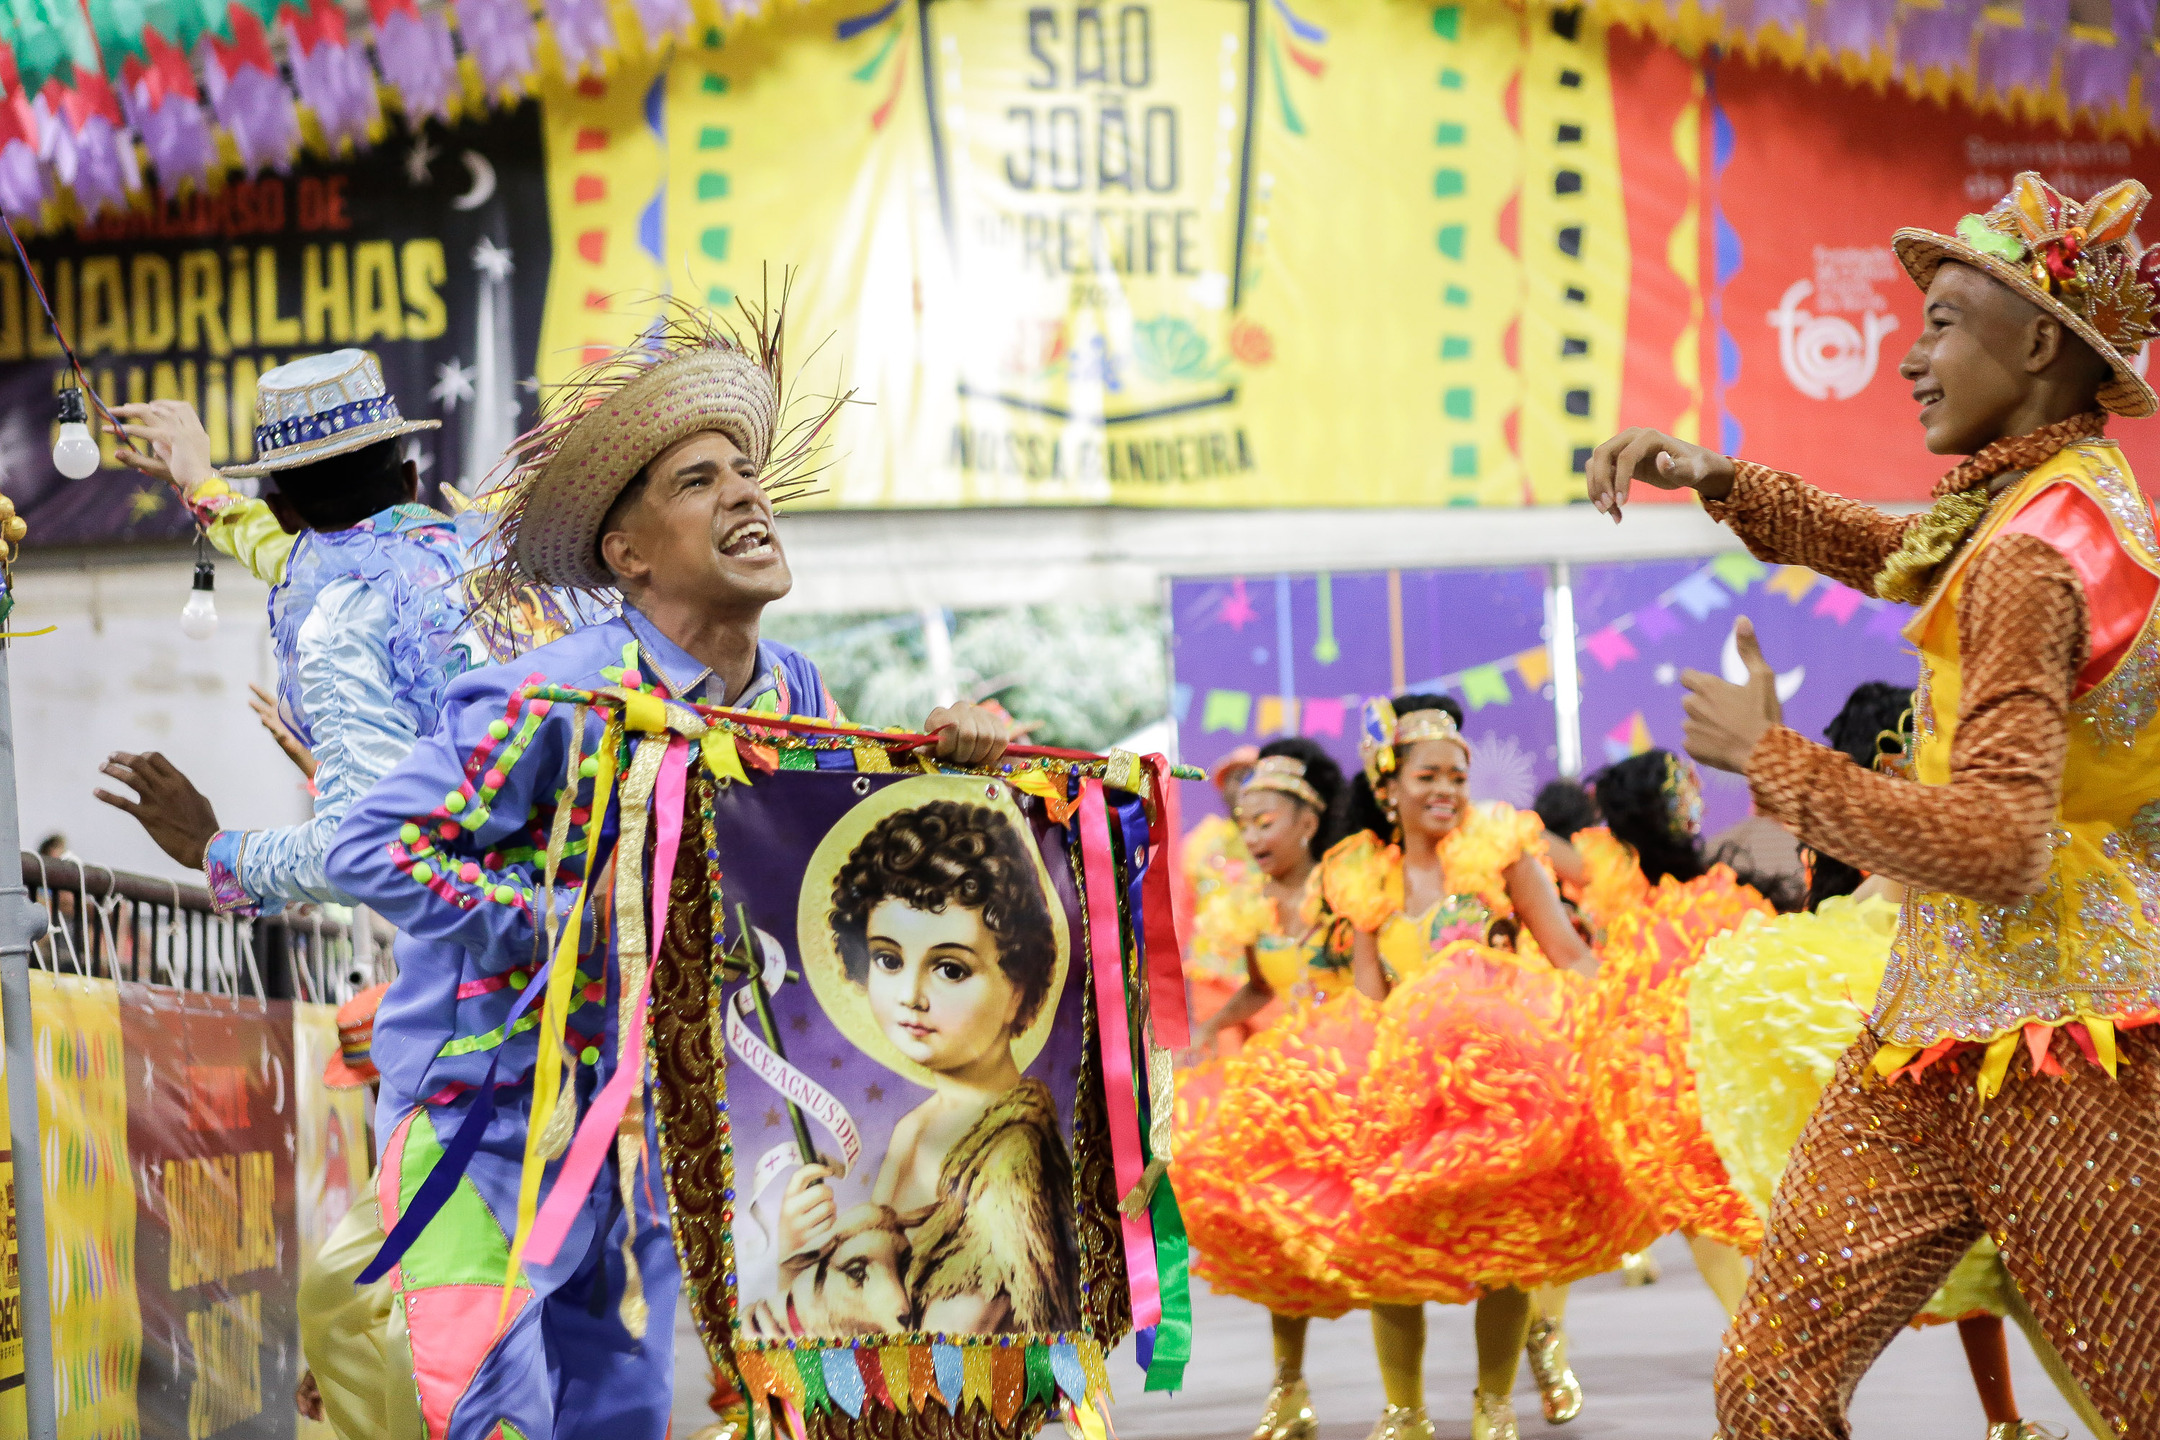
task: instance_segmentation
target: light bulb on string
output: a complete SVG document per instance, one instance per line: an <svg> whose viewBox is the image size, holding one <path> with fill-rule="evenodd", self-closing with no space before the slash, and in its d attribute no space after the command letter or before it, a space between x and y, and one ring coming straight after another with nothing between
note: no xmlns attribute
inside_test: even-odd
<svg viewBox="0 0 2160 1440"><path fill-rule="evenodd" d="M193 640L206 641L214 635L219 623L214 598L215 568L204 548L203 537L198 533L197 558L191 592L179 618L183 634Z"/></svg>
<svg viewBox="0 0 2160 1440"><path fill-rule="evenodd" d="M97 470L101 459L99 446L87 427L87 412L81 390L71 384L59 392L59 428L52 452L53 465L66 478L77 481L86 478Z"/></svg>

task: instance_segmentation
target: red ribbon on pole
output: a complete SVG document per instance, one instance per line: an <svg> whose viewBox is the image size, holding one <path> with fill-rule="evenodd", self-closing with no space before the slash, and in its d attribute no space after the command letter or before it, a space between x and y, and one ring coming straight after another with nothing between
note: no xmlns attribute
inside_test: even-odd
<svg viewBox="0 0 2160 1440"><path fill-rule="evenodd" d="M1175 845L1168 795L1169 763L1159 752L1143 758L1155 800L1150 835L1148 867L1143 886L1143 913L1150 1000L1150 1015L1156 1043L1171 1050L1182 1050L1190 1044L1186 986L1182 963L1184 945L1173 896Z"/></svg>

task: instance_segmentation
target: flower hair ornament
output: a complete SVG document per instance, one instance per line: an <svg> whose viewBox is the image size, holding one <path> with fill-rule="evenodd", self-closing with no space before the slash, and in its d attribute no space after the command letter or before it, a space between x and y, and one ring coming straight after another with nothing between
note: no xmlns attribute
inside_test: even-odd
<svg viewBox="0 0 2160 1440"><path fill-rule="evenodd" d="M1377 791L1385 778L1396 772L1401 752L1414 744L1430 740L1444 740L1462 748L1467 762L1472 748L1449 713L1438 709L1419 709L1399 719L1390 701L1384 697L1372 697L1365 702L1361 716L1359 755L1368 783Z"/></svg>
<svg viewBox="0 0 2160 1440"><path fill-rule="evenodd" d="M1661 786L1668 832L1672 839L1684 843L1696 836L1700 824L1702 803L1699 792L1691 799L1687 793L1687 772L1684 762L1675 754L1666 751L1664 758L1664 775Z"/></svg>
<svg viewBox="0 0 2160 1440"><path fill-rule="evenodd" d="M1326 808L1317 792L1306 778L1306 767L1303 761L1289 755L1264 756L1256 761L1240 791L1272 791L1287 795L1324 814Z"/></svg>

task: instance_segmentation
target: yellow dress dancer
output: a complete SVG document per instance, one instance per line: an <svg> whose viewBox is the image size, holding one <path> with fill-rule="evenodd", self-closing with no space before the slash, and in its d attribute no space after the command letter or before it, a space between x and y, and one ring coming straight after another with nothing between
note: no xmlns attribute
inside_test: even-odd
<svg viewBox="0 0 2160 1440"><path fill-rule="evenodd" d="M1258 1119L1254 1108L1221 1106L1223 1093L1240 1091L1283 1052L1269 1035L1290 1017L1284 1014L1228 1059L1207 1058L1179 1077L1178 1132L1173 1178L1195 1255L1193 1269L1216 1289L1269 1307L1277 1371L1253 1440L1312 1440L1318 1429L1302 1367L1309 1318L1338 1315L1351 1306L1352 1298L1285 1263L1271 1216L1250 1203L1262 1192L1253 1182L1279 1154L1269 1144L1277 1128ZM1196 1030L1194 1054L1212 1056L1220 1039L1281 999L1309 1007L1349 988L1348 968L1321 969L1315 861L1329 838L1326 827L1343 780L1335 762L1311 740L1289 738L1263 748L1235 803L1243 848L1252 862L1244 876L1211 889L1194 916L1195 939L1219 953L1242 956L1245 983Z"/></svg>
<svg viewBox="0 0 2160 1440"><path fill-rule="evenodd" d="M1460 710L1446 697L1410 696L1368 704L1361 743L1364 775L1353 783L1349 834L1321 862L1323 965L1349 963L1358 990L1330 1004L1302 1007L1260 1042L1272 1061L1220 1104L1249 1113L1254 1134L1271 1125L1273 1153L1296 1157L1251 1189L1300 1280L1370 1307L1387 1402L1374 1440L1429 1440L1422 1382L1424 1302L1475 1303L1478 1367L1472 1426L1476 1440L1516 1440L1511 1394L1531 1320L1527 1288L1605 1271L1651 1234L1590 1120L1578 1052L1587 984L1565 968L1593 965L1543 862L1543 826L1534 815L1468 801L1469 747L1459 733Z"/></svg>
<svg viewBox="0 0 2160 1440"><path fill-rule="evenodd" d="M1897 925L1900 887L1881 879L1869 881L1841 860L1813 855L1808 912L1743 924L1710 942L1690 976L1688 1061L1695 1079L1703 1126L1736 1188L1764 1218L1792 1148L1843 1053L1857 1038L1886 966ZM1915 1328L1955 1322L1988 1423L1987 1440L2037 1440L2048 1433L2021 1418L2011 1384L2002 1319L2017 1319L2060 1392L2098 1437L2111 1434L2024 1308L1990 1238L1983 1236L1913 1319ZM1882 681L1859 686L1825 735L1860 764L1882 767L1903 748L1900 726L1909 708L1910 692Z"/></svg>
<svg viewBox="0 0 2160 1440"><path fill-rule="evenodd" d="M1691 765L1668 751L1652 750L1610 766L1594 782L1599 805L1614 839L1625 845L1647 887L1640 899L1609 919L1596 984L1596 1019L1587 1051L1593 1109L1634 1193L1655 1212L1659 1231L1679 1230L1688 1238L1699 1269L1729 1315L1736 1308L1748 1274L1744 1254L1760 1243L1761 1224L1752 1206L1730 1183L1722 1161L1703 1129L1693 1076L1687 1062L1689 975L1707 943L1753 914L1772 916L1774 907L1724 865L1706 865L1701 854L1699 789Z"/></svg>

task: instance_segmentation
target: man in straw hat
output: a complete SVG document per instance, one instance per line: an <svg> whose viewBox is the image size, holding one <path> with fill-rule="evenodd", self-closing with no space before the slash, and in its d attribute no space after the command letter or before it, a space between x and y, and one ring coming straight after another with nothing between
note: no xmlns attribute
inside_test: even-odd
<svg viewBox="0 0 2160 1440"><path fill-rule="evenodd" d="M634 1186L608 1160L551 1262L523 1258L506 1329L496 1325L516 1221L541 1010L512 1027L505 1025L535 969L537 906L559 899L541 888L536 848L564 804L571 850L593 843L595 762L585 759L566 789L576 711L512 697L536 678L578 688L616 687L773 713L837 718L814 664L759 634L762 610L792 587L774 505L800 489L834 405L792 429L784 424L779 317L755 311L745 340L690 307L676 307L643 339L568 384L520 447L496 584L531 583L621 594L622 612L504 665L475 670L453 685L440 725L349 815L331 851L332 880L399 925L401 972L378 1016L373 1057L383 1076L383 1193L391 1237L377 1266L392 1264L417 1360L420 1397L436 1440L583 1436L659 1440L669 1425L677 1271L659 1180L641 1163ZM588 1093L614 1071L619 999L612 940L578 962L585 977L561 1036L579 1075L568 1094ZM1004 731L975 706L937 709L924 725L941 736L936 754L959 764L991 764L1003 753ZM445 1152L474 1113L482 1130L463 1174ZM493 1115L471 1106L492 1072L499 1092ZM591 757L601 732L593 716L575 753ZM820 762L853 763L843 751L819 753ZM644 1156L658 1156L646 1121Z"/></svg>
<svg viewBox="0 0 2160 1440"><path fill-rule="evenodd" d="M1618 519L1632 482L1690 489L1763 560L1806 565L1872 595L1920 606L1907 632L1921 653L1910 777L1873 773L1781 726L1773 674L1742 619L1747 685L1689 674L1687 748L1703 763L1747 776L1758 809L1791 827L1806 845L1898 882L1909 892L1891 960L1860 1040L1839 1065L1780 1182L1753 1277L1718 1363L1718 1408L1725 1436L1844 1437L1846 1400L1866 1368L1975 1240L1989 1233L2048 1338L2118 1433L2160 1435L2160 1273L2149 1238L2160 1231L2160 1030L2142 1027L2160 1013L2160 559L2152 512L2103 427L2108 415L2150 416L2157 404L2134 359L2156 330L2160 257L2130 240L2148 193L2128 180L2079 205L2028 172L1992 211L1965 217L1954 235L1900 229L1894 249L1925 296L1922 332L1903 362L1931 452L1970 456L1939 481L1930 511L1893 518L1769 468L1647 430L1629 430L1599 446L1588 469L1591 500Z"/></svg>
<svg viewBox="0 0 2160 1440"><path fill-rule="evenodd" d="M434 724L446 685L470 662L456 640L467 616L453 583L464 566L464 545L446 518L416 503L417 469L399 454L397 439L440 423L403 418L372 354L348 348L268 370L258 381L256 461L224 473L274 478L275 489L249 511L269 514L293 541L269 601L280 719L318 758L313 815L298 825L266 830L221 829L209 800L161 754L115 753L100 770L137 792L133 800L99 789L96 797L133 815L174 861L206 872L213 901L224 914L273 913L289 902L345 902L324 876L324 853L345 812ZM180 401L121 407L130 444L121 457L150 473L181 481L214 479L199 419Z"/></svg>

